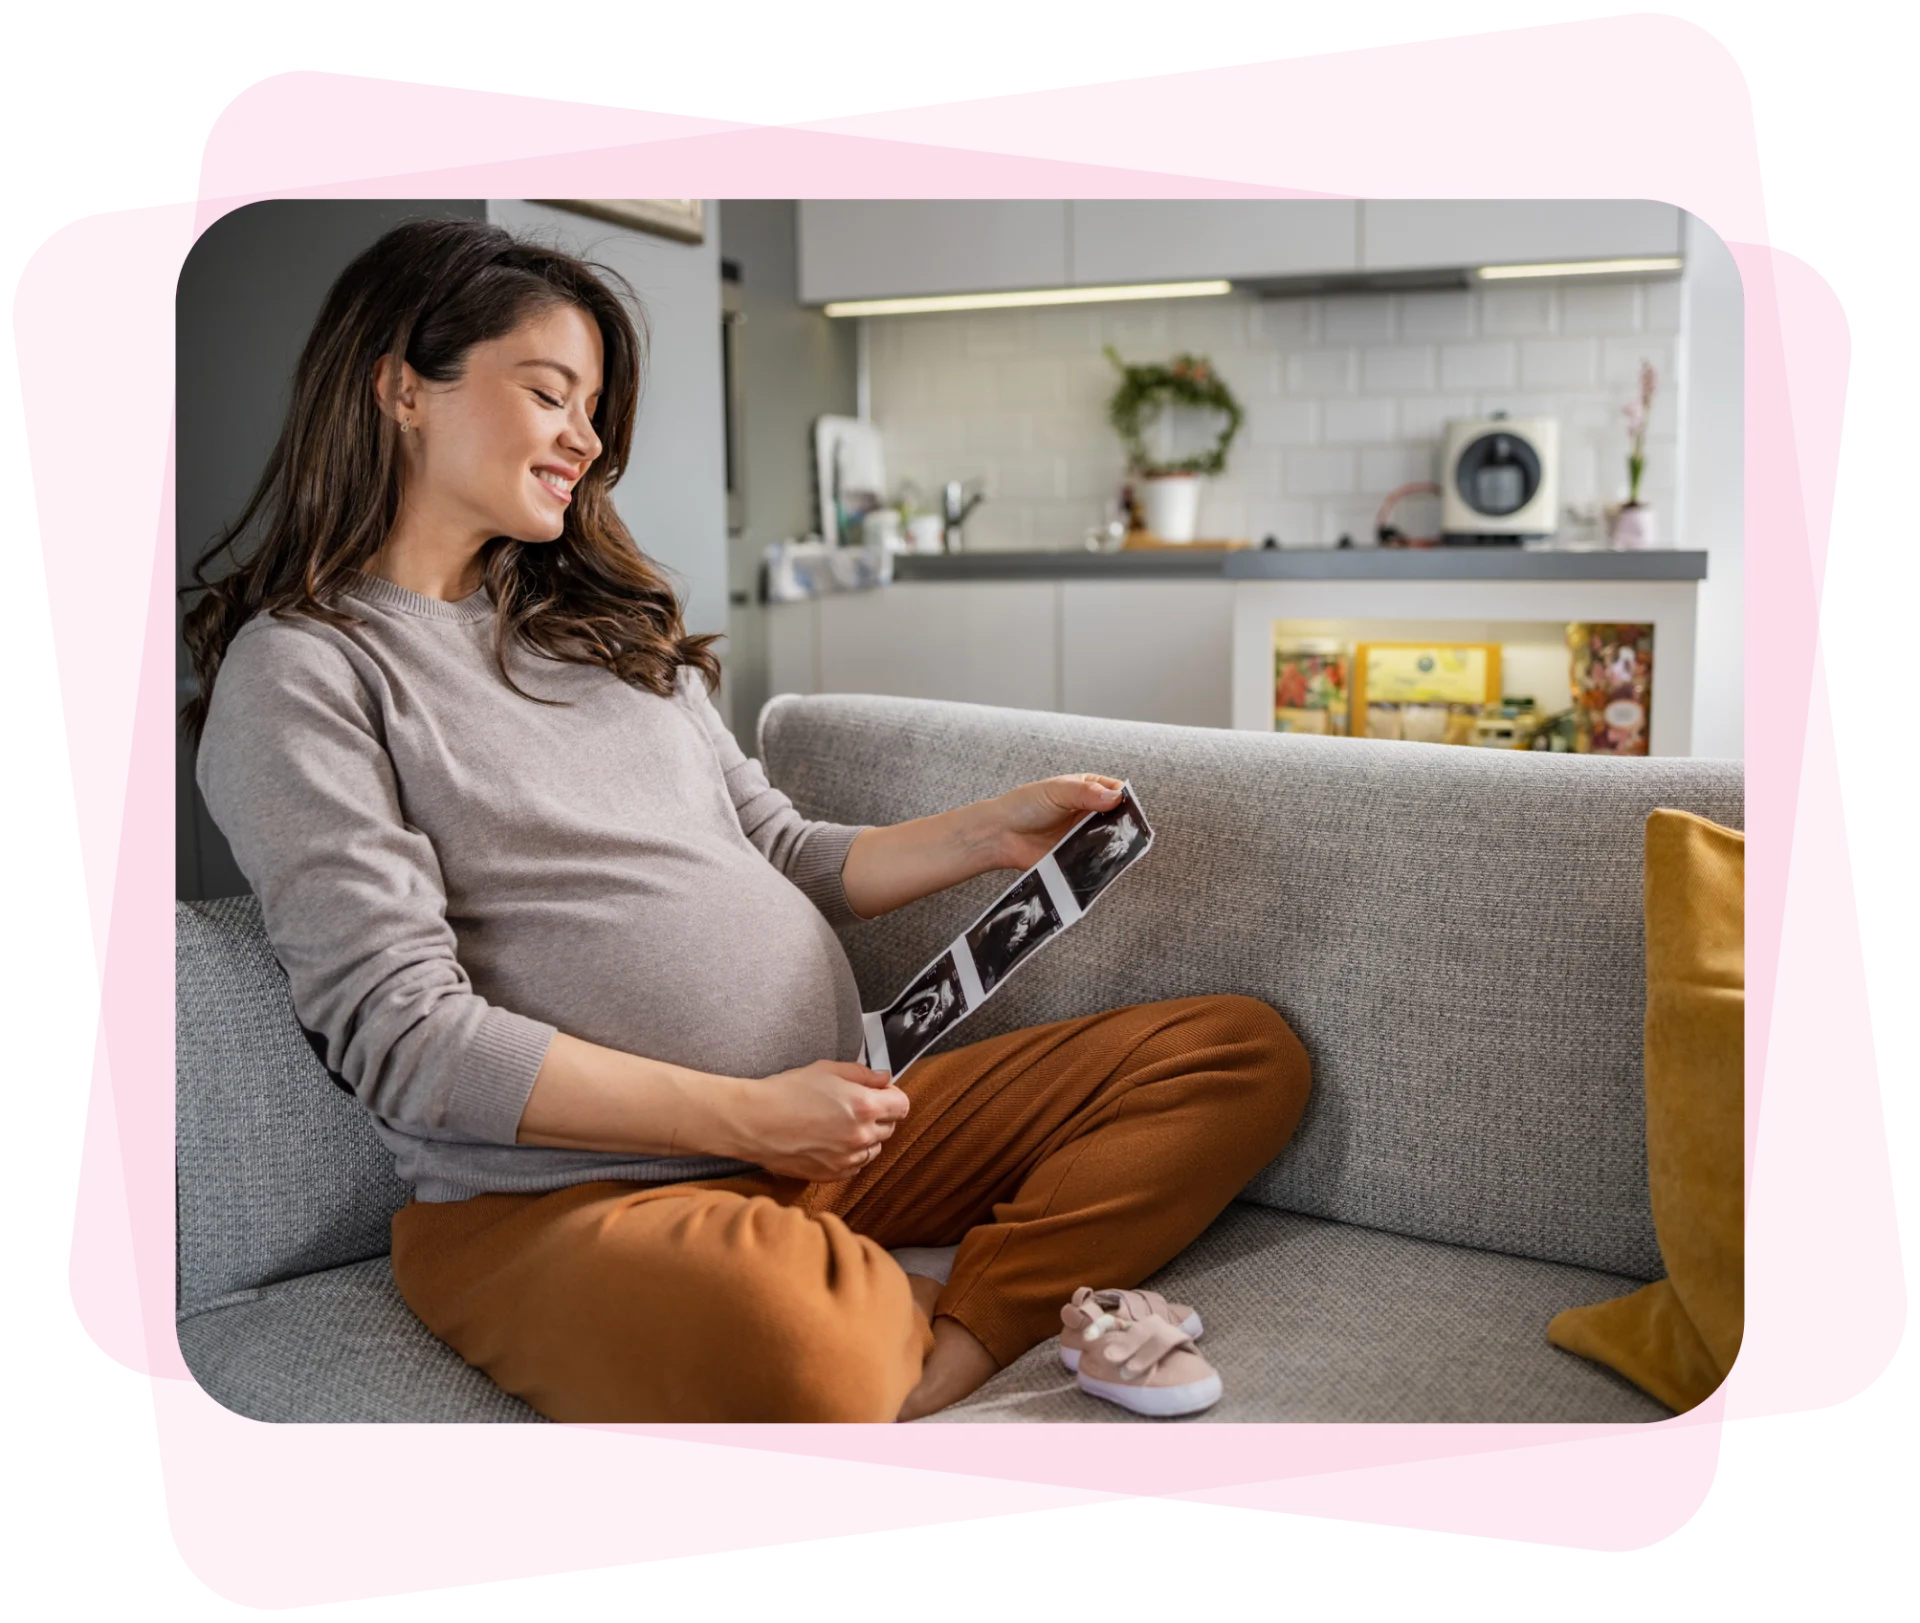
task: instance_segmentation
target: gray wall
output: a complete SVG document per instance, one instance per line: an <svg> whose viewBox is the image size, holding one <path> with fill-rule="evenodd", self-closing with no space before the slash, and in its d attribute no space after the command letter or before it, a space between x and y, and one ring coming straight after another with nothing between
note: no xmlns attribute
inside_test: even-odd
<svg viewBox="0 0 1920 1623"><path fill-rule="evenodd" d="M739 267L740 309L746 319L735 328L744 473L744 514L741 529L729 539L729 579L733 596L727 669L734 728L744 748L752 754L754 722L768 695L763 606L758 601L759 563L767 543L808 534L815 526L812 428L819 415L853 415L857 396L857 323L831 320L799 303L797 284L797 210L792 200L727 200L719 205L720 252Z"/></svg>
<svg viewBox="0 0 1920 1623"><path fill-rule="evenodd" d="M282 425L294 366L330 283L351 259L401 220L423 216L484 218L482 201L274 200L249 205L219 219L196 241L182 269L176 294L176 541L180 584L208 541L243 508ZM188 898L242 893L247 887L192 783L191 758L183 739L178 747L176 779L176 894ZM191 668L183 645L176 640L176 667L182 701L190 692Z"/></svg>
<svg viewBox="0 0 1920 1623"><path fill-rule="evenodd" d="M683 244L532 202L512 200L487 203L488 218L520 235L532 235L606 265L628 278L646 311L651 333L648 377L634 436L632 461L615 490L616 506L646 556L666 570L680 595L688 631L727 632L726 513L720 334L719 243L711 224L701 245ZM715 699L725 715L729 683Z"/></svg>

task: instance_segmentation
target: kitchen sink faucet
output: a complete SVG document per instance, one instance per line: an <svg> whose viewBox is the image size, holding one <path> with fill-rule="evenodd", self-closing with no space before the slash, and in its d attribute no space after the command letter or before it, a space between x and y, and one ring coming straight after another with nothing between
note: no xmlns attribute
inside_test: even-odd
<svg viewBox="0 0 1920 1623"><path fill-rule="evenodd" d="M944 545L948 552L957 552L963 549L962 527L966 519L984 498L984 492L978 489L976 481L969 481L964 485L959 481L949 481L943 488Z"/></svg>

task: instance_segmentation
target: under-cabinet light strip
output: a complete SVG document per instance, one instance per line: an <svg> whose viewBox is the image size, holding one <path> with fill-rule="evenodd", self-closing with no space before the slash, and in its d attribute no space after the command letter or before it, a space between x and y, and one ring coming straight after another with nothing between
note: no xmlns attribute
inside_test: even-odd
<svg viewBox="0 0 1920 1623"><path fill-rule="evenodd" d="M1231 293L1232 285L1226 279L1169 283L1024 290L1018 291L829 302L823 308L827 317L851 317L1009 308L1015 307L1215 296Z"/></svg>
<svg viewBox="0 0 1920 1623"><path fill-rule="evenodd" d="M1493 280L1573 276L1595 274L1638 274L1679 271L1685 262L1679 257L1648 257L1574 262L1494 265L1479 267L1475 274L1479 280Z"/></svg>

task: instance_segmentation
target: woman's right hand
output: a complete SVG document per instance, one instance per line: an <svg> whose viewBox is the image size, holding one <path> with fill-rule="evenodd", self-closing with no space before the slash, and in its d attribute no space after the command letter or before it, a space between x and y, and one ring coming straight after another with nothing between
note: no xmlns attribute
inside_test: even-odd
<svg viewBox="0 0 1920 1623"><path fill-rule="evenodd" d="M733 1153L778 1175L822 1183L845 1180L869 1165L909 1109L908 1095L892 1083L889 1073L850 1063L825 1060L744 1083L740 1143Z"/></svg>

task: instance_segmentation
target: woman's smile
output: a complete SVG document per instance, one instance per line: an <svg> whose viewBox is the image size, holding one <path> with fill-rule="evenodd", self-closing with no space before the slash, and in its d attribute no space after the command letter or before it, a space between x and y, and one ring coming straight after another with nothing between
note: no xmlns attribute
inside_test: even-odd
<svg viewBox="0 0 1920 1623"><path fill-rule="evenodd" d="M572 498L570 492L579 475L548 466L533 469L534 477L548 494L554 497L563 505L569 504Z"/></svg>

